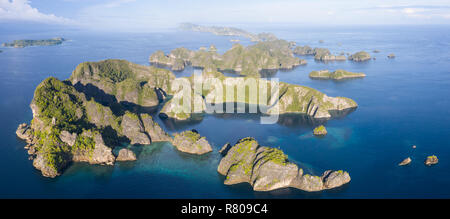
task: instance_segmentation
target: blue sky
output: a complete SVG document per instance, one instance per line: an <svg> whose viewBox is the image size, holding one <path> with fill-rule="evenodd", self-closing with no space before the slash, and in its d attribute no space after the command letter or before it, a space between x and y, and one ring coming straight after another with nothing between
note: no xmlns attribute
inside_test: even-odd
<svg viewBox="0 0 450 219"><path fill-rule="evenodd" d="M165 27L174 27L181 22L190 22L204 24L274 24L284 23L304 25L365 25L416 24L450 24L450 0L417 0L399 1L389 0L289 0L229 0L225 1L203 0L54 0L0 0L0 25L4 23L25 22L71 26L90 29L120 30L147 30Z"/></svg>

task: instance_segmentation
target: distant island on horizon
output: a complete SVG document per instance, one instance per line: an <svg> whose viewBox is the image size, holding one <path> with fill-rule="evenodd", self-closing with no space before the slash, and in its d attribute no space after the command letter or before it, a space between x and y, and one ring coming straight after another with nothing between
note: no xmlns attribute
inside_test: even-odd
<svg viewBox="0 0 450 219"><path fill-rule="evenodd" d="M59 45L63 43L64 41L68 41L67 40L61 37L55 37L57 38L38 40L15 40L11 43L3 43L2 46L4 47L23 48L30 46L46 46Z"/></svg>
<svg viewBox="0 0 450 219"><path fill-rule="evenodd" d="M203 32L207 32L222 36L233 36L244 37L249 39L253 42L270 41L278 39L274 34L265 32L257 34L254 34L239 28L232 27L210 26L204 26L191 23L181 23L179 26L180 29L186 31Z"/></svg>

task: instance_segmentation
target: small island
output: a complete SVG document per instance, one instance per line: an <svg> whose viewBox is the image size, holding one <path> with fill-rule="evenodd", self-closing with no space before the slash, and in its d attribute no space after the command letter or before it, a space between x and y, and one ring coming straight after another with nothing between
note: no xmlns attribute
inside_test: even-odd
<svg viewBox="0 0 450 219"><path fill-rule="evenodd" d="M330 70L312 71L309 75L309 77L313 79L328 79L339 80L355 78L362 78L366 76L364 73L358 73L350 72L343 70L340 69L333 72L328 71Z"/></svg>
<svg viewBox="0 0 450 219"><path fill-rule="evenodd" d="M157 51L150 56L149 60L152 64L170 67L173 71L181 71L188 65L204 69L206 71L221 71L234 73L247 76L261 77L264 72L270 72L282 69L291 69L297 66L306 64L306 61L295 57L291 49L292 44L284 40L271 40L257 43L246 47L237 43L233 45L231 49L227 51L222 55L218 53L216 47L212 44L209 49L203 48L196 51L189 50L183 47L174 49L166 56L163 51Z"/></svg>
<svg viewBox="0 0 450 219"><path fill-rule="evenodd" d="M270 191L278 189L290 187L310 192L315 191L320 191L339 187L350 182L351 178L347 172L341 170L337 171L333 171L329 170L324 172L321 176L316 176L305 173L303 169L299 168L296 164L289 161L287 156L281 149L262 146L253 138L249 137L240 140L233 146L228 146L229 148L223 155L217 170L220 174L226 177L224 183L226 185L230 185L242 183L249 183L255 191Z"/></svg>
<svg viewBox="0 0 450 219"><path fill-rule="evenodd" d="M327 131L325 127L326 126L321 125L317 127L313 130L313 134L316 136L323 136L327 135Z"/></svg>
<svg viewBox="0 0 450 219"><path fill-rule="evenodd" d="M225 36L233 36L244 37L249 39L253 42L269 41L273 40L277 40L277 38L274 34L270 33L266 33L254 34L241 29L232 27L210 26L205 26L189 23L181 23L179 26L180 29L185 31L204 32L212 33L216 35Z"/></svg>
<svg viewBox="0 0 450 219"><path fill-rule="evenodd" d="M301 56L308 55L314 55L314 59L318 61L322 61L326 62L327 61L344 61L348 59L342 54L335 56L337 55L332 55L329 49L323 48L316 48L312 49L312 48L306 45L304 46L298 46L294 48L293 52L297 55L303 55Z"/></svg>
<svg viewBox="0 0 450 219"><path fill-rule="evenodd" d="M404 166L410 164L412 160L409 156L408 158L404 159L400 164L399 162L399 166Z"/></svg>
<svg viewBox="0 0 450 219"><path fill-rule="evenodd" d="M364 51L359 51L361 52L358 52L348 57L350 58L347 59L357 62L361 62L366 61L371 59L371 58L370 54Z"/></svg>
<svg viewBox="0 0 450 219"><path fill-rule="evenodd" d="M116 156L113 149L124 144L144 146L157 142L170 142L180 151L195 154L204 154L210 152L212 148L208 141L194 130L180 133L172 137L163 130L148 113L144 113L140 109L153 109L164 104L162 112L171 107L179 107L169 97L175 95L171 89L175 76L169 70L135 64L124 60L107 60L98 62L87 62L79 64L72 74L69 79L62 81L54 77L50 77L41 82L37 87L30 105L33 113L32 122L20 124L16 132L17 136L27 142L26 148L35 168L41 171L43 176L52 178L61 175L68 166L75 162L84 162L94 165L113 165L119 161L132 161L137 159L136 155L130 149L121 149ZM356 108L357 104L352 99L341 97L329 97L322 93L311 88L284 83L280 83L279 111L273 112L269 109L267 113L300 113L308 115L314 118L331 118L330 112ZM307 175L299 174L295 171L300 178L288 185L309 191L316 191L333 187L351 180L346 172L328 172L313 183L315 188L310 188L301 180L316 180ZM277 150L266 148L264 153L268 159L282 154ZM229 145L220 151L230 157L234 148ZM213 76L225 80L225 76L219 72L208 72ZM184 113L184 118L189 118L195 113ZM211 95L209 90L203 90L203 96ZM205 103L200 94L196 94L200 98L193 98ZM256 79L260 83L268 83L268 80ZM267 171L273 171L270 166L264 165ZM167 114L171 117L176 115Z"/></svg>
<svg viewBox="0 0 450 219"><path fill-rule="evenodd" d="M66 39L59 37L57 38L48 39L42 40L16 40L11 43L3 43L2 45L3 47L7 47L22 48L30 46L46 46L59 45L63 43Z"/></svg>
<svg viewBox="0 0 450 219"><path fill-rule="evenodd" d="M208 153L212 151L212 148L208 141L207 141L205 137L200 136L200 135L196 130L192 130L190 131L183 131L185 132L175 134L172 143L179 151L187 153L200 155Z"/></svg>
<svg viewBox="0 0 450 219"><path fill-rule="evenodd" d="M425 165L430 166L434 165L438 163L438 159L437 156L433 155L429 156L428 156L425 161Z"/></svg>

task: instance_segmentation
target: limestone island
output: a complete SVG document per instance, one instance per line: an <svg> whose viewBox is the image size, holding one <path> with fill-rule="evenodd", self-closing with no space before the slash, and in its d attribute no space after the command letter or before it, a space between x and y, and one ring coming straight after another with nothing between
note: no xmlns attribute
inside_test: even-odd
<svg viewBox="0 0 450 219"><path fill-rule="evenodd" d="M267 41L272 40L276 40L277 38L274 34L270 33L266 33L254 34L238 28L231 27L209 26L205 26L189 23L181 23L179 26L180 29L185 31L204 32L212 33L216 35L225 36L233 36L244 37L249 39L254 42Z"/></svg>
<svg viewBox="0 0 450 219"><path fill-rule="evenodd" d="M340 80L354 78L361 78L367 76L363 73L356 73L350 72L343 70L340 69L333 72L328 71L330 70L312 71L309 75L309 77L313 79L327 79Z"/></svg>
<svg viewBox="0 0 450 219"><path fill-rule="evenodd" d="M74 162L86 162L90 164L107 165L113 165L117 161L126 161L135 160L132 151L122 150L117 157L112 152L115 147L123 144L140 145L146 146L154 142L171 142L181 151L198 154L207 153L211 148L208 142L197 133L191 131L175 135L175 140L161 128L148 113L164 104L162 111L172 117L185 119L191 117L194 113L177 114L173 115L166 111L169 107L182 107L173 102L174 92L171 87L175 77L171 71L151 66L143 66L123 60L107 60L98 62L86 62L79 64L73 72L69 79L63 81L50 77L41 82L37 87L30 105L33 114L33 118L30 124L20 124L16 132L17 136L27 142L26 148L35 168L41 171L42 175L48 177L55 177L63 173L64 169ZM343 111L357 107L356 103L351 99L343 97L329 97L319 91L306 87L284 83L280 83L280 95L274 96L280 104L280 111L274 111L269 107L266 113L296 113L305 114L315 118L331 118L331 111ZM208 89L204 89L201 93L193 93L194 98L204 106L209 96L215 93ZM227 78L219 72L205 73L205 77L213 76L223 80ZM252 78L259 83L270 83L266 80ZM235 88L232 83L225 89ZM325 180L334 175L327 175L321 182ZM184 79L192 81L192 76ZM248 103L253 103L248 99L244 99ZM324 184L322 188L330 188Z"/></svg>
<svg viewBox="0 0 450 219"><path fill-rule="evenodd" d="M261 107L267 108L263 113L269 115L277 114L296 115L304 115L316 119L331 119L333 112L340 112L344 113L353 109L357 108L357 104L354 100L344 97L330 97L312 88L280 82L278 95L274 95L259 103ZM174 99L169 99L164 105L160 112L162 118L170 118L178 121L187 120L200 120L206 109L206 105L225 103L225 101L235 103L254 104L258 104L257 99L250 99L248 95L243 100L236 96L227 98L226 96L227 90L237 90L239 85L248 80L252 81L256 83L256 87L265 86L270 89L270 80L250 77L227 77L219 72L207 72L203 71L201 79L204 84L211 78L215 78L216 82L223 84L223 93L214 92L215 87L204 87L200 93L194 91L194 87L191 87L192 104L200 107L189 109L184 106ZM194 80L193 76L185 78L193 84ZM278 103L278 108L273 107L272 102ZM259 91L255 89L255 95L260 96ZM268 89L268 94L275 91Z"/></svg>
<svg viewBox="0 0 450 219"><path fill-rule="evenodd" d="M344 61L348 58L341 54L336 56L331 54L331 53L328 49L324 48L316 48L312 49L312 48L306 45L304 46L298 46L294 48L294 54L299 55L314 55L314 59L318 61Z"/></svg>
<svg viewBox="0 0 450 219"><path fill-rule="evenodd" d="M113 165L116 159L112 152L113 148L121 143L145 145L160 141L172 141L171 137L155 122L149 114L140 112L137 108L157 106L165 97L161 90L168 90L169 81L175 77L170 71L137 65L123 60L109 60L93 63L89 62L80 64L68 80L61 81L53 77L48 78L39 84L35 91L33 99L30 105L33 113L33 118L30 125L21 124L16 132L17 136L27 141L28 145L26 147L35 167L46 177L55 177L61 174L65 168L73 162L87 162L91 164ZM128 153L123 156L120 152L119 157L130 157Z"/></svg>
<svg viewBox="0 0 450 219"><path fill-rule="evenodd" d="M437 156L433 155L429 156L428 156L425 161L425 165L429 166L434 165L438 163L438 159Z"/></svg>
<svg viewBox="0 0 450 219"><path fill-rule="evenodd" d="M212 148L208 141L207 141L205 137L201 137L199 133L195 130L190 130L192 131L185 131L181 133L178 133L174 135L174 139L172 143L179 151L192 154L197 154L199 155L208 153L212 151Z"/></svg>
<svg viewBox="0 0 450 219"><path fill-rule="evenodd" d="M358 52L348 57L348 59L356 62L361 62L366 61L371 59L371 58L370 54L364 51L359 51L361 52Z"/></svg>
<svg viewBox="0 0 450 219"><path fill-rule="evenodd" d="M291 69L299 65L305 65L306 61L298 58L294 56L290 48L291 44L284 40L274 40L272 41L266 41L245 47L240 44L234 44L231 49L227 51L222 55L218 53L215 46L211 45L208 50L202 49L196 51L192 51L182 47L174 49L166 56L163 51L157 51L151 55L149 59L150 63L169 67L173 70L179 71L184 69L188 65L195 67L204 69L206 71L222 71L235 73L247 76L261 77L266 72L273 72L280 69Z"/></svg>
<svg viewBox="0 0 450 219"><path fill-rule="evenodd" d="M399 166L404 166L410 164L412 160L411 159L409 156L408 158L404 159L400 164L399 162Z"/></svg>
<svg viewBox="0 0 450 219"><path fill-rule="evenodd" d="M116 159L116 161L133 161L137 160L136 155L132 150L125 148L124 148L120 150L118 155Z"/></svg>
<svg viewBox="0 0 450 219"><path fill-rule="evenodd" d="M46 46L59 45L63 43L66 39L59 37L57 38L48 39L42 40L16 40L11 43L3 43L2 45L3 47L7 47L22 48L30 46Z"/></svg>
<svg viewBox="0 0 450 219"><path fill-rule="evenodd" d="M325 127L326 126L321 125L317 127L313 130L313 134L316 136L323 136L327 135L327 131Z"/></svg>
<svg viewBox="0 0 450 219"><path fill-rule="evenodd" d="M262 146L253 138L248 137L240 140L226 152L224 156L221 160L217 170L222 175L226 177L224 184L229 185L244 183L249 183L255 191L269 191L289 187L298 189L309 192L318 191L339 187L350 182L351 178L347 172L341 170L337 171L333 171L329 170L324 172L321 177L307 174L295 164L289 161L287 156L280 149Z"/></svg>

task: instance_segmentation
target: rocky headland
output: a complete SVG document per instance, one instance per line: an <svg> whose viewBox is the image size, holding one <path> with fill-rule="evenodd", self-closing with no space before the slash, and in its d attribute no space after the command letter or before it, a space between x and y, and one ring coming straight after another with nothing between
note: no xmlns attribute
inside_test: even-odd
<svg viewBox="0 0 450 219"><path fill-rule="evenodd" d="M119 150L118 157L117 155L116 161L133 161L137 160L136 155L132 150L126 148L122 148L124 149Z"/></svg>
<svg viewBox="0 0 450 219"><path fill-rule="evenodd" d="M280 149L261 146L254 138L245 138L240 140L226 152L218 167L218 172L226 177L224 184L229 185L244 183L249 183L255 191L269 191L278 189L291 187L310 192L315 191L320 191L339 187L350 182L351 178L347 172L341 170L337 171L333 171L329 170L324 172L321 176L315 176L306 173L295 164L289 161L287 156Z"/></svg>
<svg viewBox="0 0 450 219"><path fill-rule="evenodd" d="M309 77L315 79L328 79L339 80L355 78L361 78L367 76L363 73L358 73L350 72L343 70L340 69L333 72L331 72L328 70L314 71L310 72Z"/></svg>

